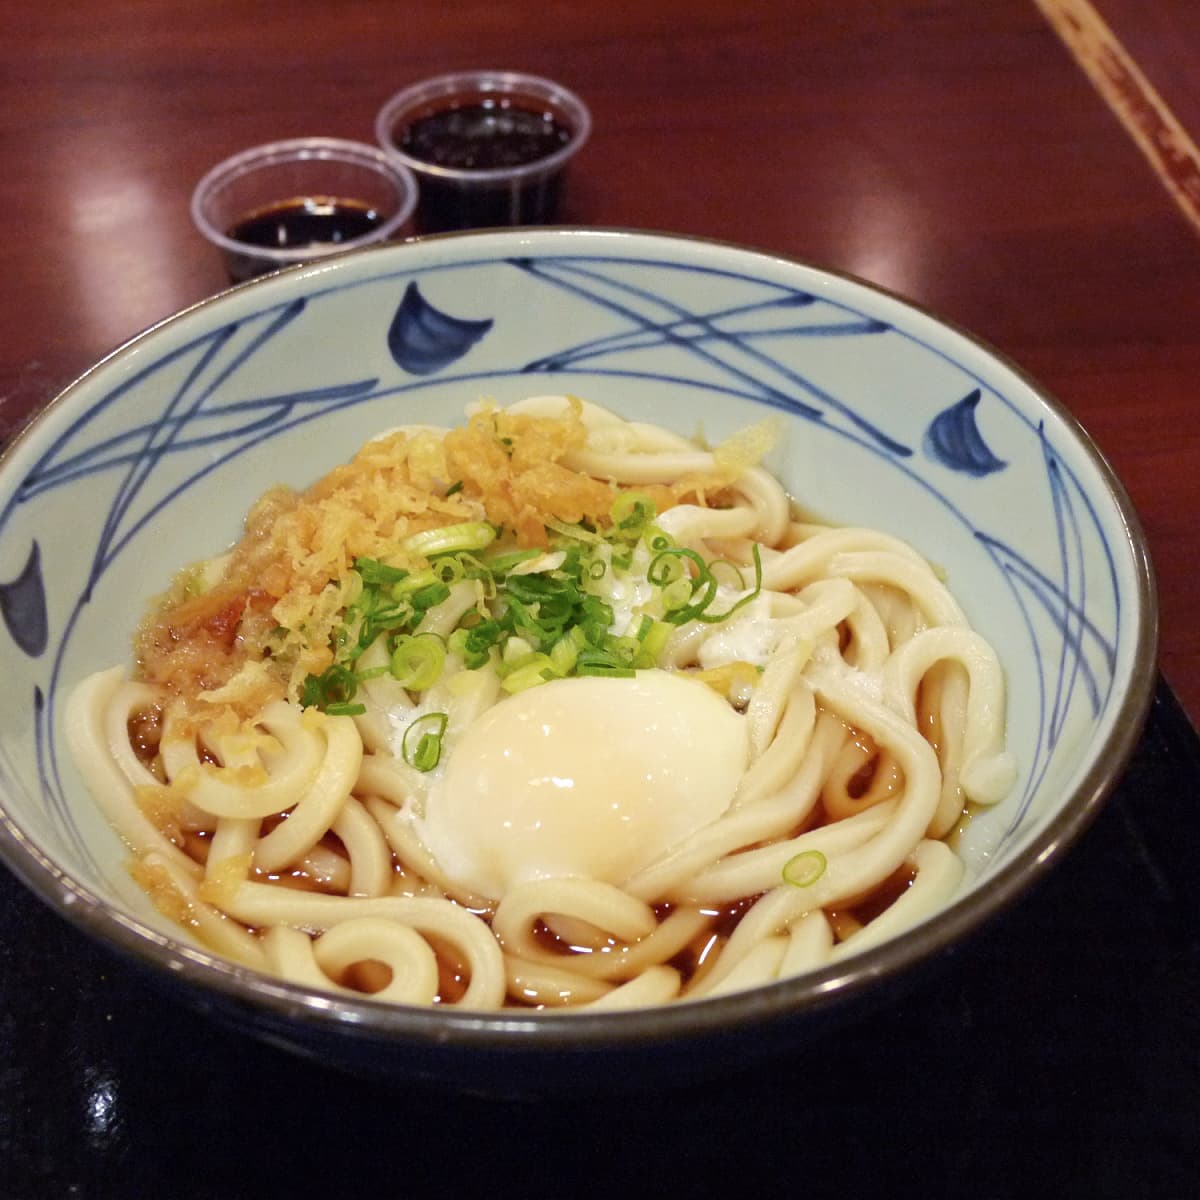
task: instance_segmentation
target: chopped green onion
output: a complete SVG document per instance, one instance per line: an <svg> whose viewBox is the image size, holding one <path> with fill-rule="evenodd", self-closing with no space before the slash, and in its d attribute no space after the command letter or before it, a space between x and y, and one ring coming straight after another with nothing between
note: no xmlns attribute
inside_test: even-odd
<svg viewBox="0 0 1200 1200"><path fill-rule="evenodd" d="M569 524L549 518L546 522L546 528L554 531L567 538L591 544L598 544L604 540L598 533L579 524Z"/></svg>
<svg viewBox="0 0 1200 1200"><path fill-rule="evenodd" d="M614 531L621 536L635 541L641 538L647 527L657 515L654 501L645 493L633 490L619 493L610 510L610 515Z"/></svg>
<svg viewBox="0 0 1200 1200"><path fill-rule="evenodd" d="M579 648L571 634L559 639L550 651L550 662L557 676L562 677L569 675L576 665L579 652Z"/></svg>
<svg viewBox="0 0 1200 1200"><path fill-rule="evenodd" d="M612 546L612 552L610 558L613 571L626 571L630 569L633 559L634 547L629 544L624 545L616 544Z"/></svg>
<svg viewBox="0 0 1200 1200"><path fill-rule="evenodd" d="M401 745L401 753L405 762L419 771L426 772L436 767L441 758L442 742L448 722L448 715L442 712L426 713L411 723L405 731Z"/></svg>
<svg viewBox="0 0 1200 1200"><path fill-rule="evenodd" d="M392 599L398 602L409 599L414 592L439 581L437 576L431 568L426 568L419 571L405 574L404 578L393 583L390 589L390 595Z"/></svg>
<svg viewBox="0 0 1200 1200"><path fill-rule="evenodd" d="M335 703L327 705L324 711L329 715L334 716L352 716L365 714L366 710L366 706L361 703Z"/></svg>
<svg viewBox="0 0 1200 1200"><path fill-rule="evenodd" d="M529 549L492 556L485 560L486 567L495 575L501 576L506 575L516 566L541 556L542 551L535 549Z"/></svg>
<svg viewBox="0 0 1200 1200"><path fill-rule="evenodd" d="M826 855L817 850L808 850L800 853L789 859L782 869L782 878L785 883L797 887L808 887L817 882L825 872L827 865Z"/></svg>
<svg viewBox="0 0 1200 1200"><path fill-rule="evenodd" d="M335 662L329 670L304 682L303 702L333 713L365 711L353 702L357 685L387 673L411 691L426 691L443 675L446 653L452 653L471 671L494 663L508 692L571 675L625 677L657 666L675 629L691 621L720 622L762 593L762 568L758 546L753 546L755 587L718 615L710 610L721 589L717 574L745 590L745 569L724 559L708 563L700 553L678 545L654 522L657 510L649 494L631 490L614 492L609 524L546 522L552 549L512 549L512 533L484 521L468 521L414 534L396 544L385 557L414 564L402 568L374 558L359 557L342 587L344 612L330 640ZM657 592L648 612L637 614L622 637L614 635L615 608L604 596L624 594L627 571L643 576ZM475 602L446 637L419 632L427 612L449 599L456 584L470 580ZM437 761L440 733L427 724L408 741L412 760ZM355 671L360 656L383 637L387 664Z"/></svg>
<svg viewBox="0 0 1200 1200"><path fill-rule="evenodd" d="M661 599L664 610L668 613L685 608L691 601L693 594L693 585L690 579L680 578L673 580L662 589Z"/></svg>
<svg viewBox="0 0 1200 1200"><path fill-rule="evenodd" d="M360 670L356 671L356 678L361 683L385 676L390 675L390 666L382 665L373 668Z"/></svg>
<svg viewBox="0 0 1200 1200"><path fill-rule="evenodd" d="M493 542L497 536L496 528L486 522L477 521L460 523L423 531L410 536L401 543L401 548L409 553L426 557L451 553L482 550Z"/></svg>
<svg viewBox="0 0 1200 1200"><path fill-rule="evenodd" d="M489 661L491 648L499 643L503 633L499 622L493 619L485 618L475 625L468 627L460 627L451 634L447 644L448 650L460 656L468 669L479 668Z"/></svg>
<svg viewBox="0 0 1200 1200"><path fill-rule="evenodd" d="M501 655L502 665L509 666L518 665L535 652L533 647L525 638L514 635L507 639Z"/></svg>
<svg viewBox="0 0 1200 1200"><path fill-rule="evenodd" d="M595 662L579 661L576 667L576 674L581 677L632 678L636 677L636 671L630 667Z"/></svg>
<svg viewBox="0 0 1200 1200"><path fill-rule="evenodd" d="M446 584L439 582L434 582L420 589L411 596L411 603L414 610L421 614L445 600L450 596L450 589ZM414 624L420 623L414 620Z"/></svg>
<svg viewBox="0 0 1200 1200"><path fill-rule="evenodd" d="M354 561L354 568L360 576L365 584L375 586L389 585L400 581L407 577L409 572L402 568L392 567L373 559L360 557Z"/></svg>
<svg viewBox="0 0 1200 1200"><path fill-rule="evenodd" d="M414 635L404 635L398 638L391 657L390 666L391 675L405 688L422 692L434 684L441 675L445 663L446 649L442 639L432 632Z"/></svg>
<svg viewBox="0 0 1200 1200"><path fill-rule="evenodd" d="M672 583L686 578L686 568L683 560L685 556L693 556L699 561L700 567L704 568L703 560L694 551L686 551L677 547L666 547L659 549L647 568L646 577L648 582L654 586L664 588Z"/></svg>
<svg viewBox="0 0 1200 1200"><path fill-rule="evenodd" d="M634 677L636 673L632 665L633 656L622 653L622 648L617 645L617 639L612 639L613 645L605 648L590 647L580 650L576 660L575 673L580 676L594 676L627 678Z"/></svg>
<svg viewBox="0 0 1200 1200"><path fill-rule="evenodd" d="M526 690L556 677L557 673L554 663L549 654L535 653L525 657L512 669L503 674L501 685L502 689L510 694Z"/></svg>
<svg viewBox="0 0 1200 1200"><path fill-rule="evenodd" d="M467 568L462 555L449 555L438 558L430 568L438 581L448 585L458 582L466 577Z"/></svg>
<svg viewBox="0 0 1200 1200"><path fill-rule="evenodd" d="M726 612L719 614L699 614L697 618L706 623L717 623L723 621L756 598L761 593L762 585L762 569L761 558L758 544L754 543L752 549L755 571L755 585L753 590L733 604Z"/></svg>
<svg viewBox="0 0 1200 1200"><path fill-rule="evenodd" d="M740 567L729 559L716 559L709 563L709 570L716 576L718 568L727 568L732 574L734 582L727 586L736 586L737 590L745 590L745 580Z"/></svg>
<svg viewBox="0 0 1200 1200"><path fill-rule="evenodd" d="M305 679L302 690L301 703L303 707L316 707L329 712L329 705L343 705L352 701L358 686L358 680L354 673L343 665L335 663L318 676L310 674Z"/></svg>

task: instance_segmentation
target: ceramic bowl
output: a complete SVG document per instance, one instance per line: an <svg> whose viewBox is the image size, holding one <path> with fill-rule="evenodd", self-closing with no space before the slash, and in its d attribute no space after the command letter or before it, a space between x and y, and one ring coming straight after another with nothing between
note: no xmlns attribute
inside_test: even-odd
<svg viewBox="0 0 1200 1200"><path fill-rule="evenodd" d="M916 307L859 281L746 248L668 236L599 230L486 231L388 246L269 276L208 299L131 340L70 386L6 452L0 472L0 605L8 666L0 701L0 852L8 866L51 907L200 1008L274 1042L349 1068L476 1089L535 1092L589 1080L633 1084L679 1078L812 1038L945 954L1057 863L1117 782L1147 711L1155 667L1156 613L1152 573L1135 513L1110 468L1065 409L996 352ZM943 567L971 622L998 648L1008 679L1008 741L1020 775L1007 801L973 819L961 844L967 878L945 911L894 940L806 976L726 997L628 1013L560 1015L511 1010L495 1014L397 1007L305 989L218 960L157 913L125 871L126 850L95 807L67 752L61 726L66 695L85 674L129 659L130 638L147 601L183 565L232 543L248 506L271 483L307 484L350 455L372 434L402 422L452 423L480 396L504 403L547 392L573 392L627 415L717 439L764 416L782 413L787 433L769 463L802 504L837 522L871 525L904 537Z"/></svg>

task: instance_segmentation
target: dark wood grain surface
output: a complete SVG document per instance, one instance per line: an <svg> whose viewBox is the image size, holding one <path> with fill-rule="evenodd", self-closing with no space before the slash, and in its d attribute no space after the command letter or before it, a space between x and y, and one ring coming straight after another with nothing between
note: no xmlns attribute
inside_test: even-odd
<svg viewBox="0 0 1200 1200"><path fill-rule="evenodd" d="M1195 1195L1200 1176L1196 991L1200 973L1194 857L1200 746L1188 722L1200 717L1200 226L1181 207L1046 17L1047 7L1079 9L1082 0L382 0L0 0L0 439L7 437L97 358L148 325L224 287L223 264L192 227L187 206L193 185L214 162L248 145L309 133L372 141L375 112L395 90L433 73L485 65L529 70L564 81L591 105L595 133L571 172L564 222L673 231L735 241L854 274L899 292L970 329L1030 371L1080 419L1129 489L1150 539L1162 596L1161 667L1181 702L1161 687L1145 738L1113 802L1044 892L951 962L938 983L835 1042L702 1093L603 1103L580 1097L550 1113L376 1087L351 1089L341 1077L193 1019L41 906L9 876L0 879L0 1194L18 1200L71 1197L456 1194L484 1187L533 1195L611 1194L660 1180L691 1196L775 1191L781 1181L813 1195L1013 1196L1045 1188L1061 1196ZM1200 5L1193 0L1089 0L1184 130L1200 138Z"/></svg>
<svg viewBox="0 0 1200 1200"><path fill-rule="evenodd" d="M232 0L75 0L32 6L0 1L0 117L4 130L0 196L5 229L0 314L0 432L10 432L99 356L149 324L223 287L221 264L191 226L187 205L194 182L215 161L249 144L312 132L371 141L375 111L400 86L444 70L496 64L548 74L579 91L594 110L595 134L573 169L564 221L657 229L729 239L849 272L898 291L967 327L1030 370L1080 418L1126 483L1148 532L1161 586L1163 669L1194 721L1200 717L1200 596L1193 565L1200 551L1200 237L1031 0L816 0L503 3L239 2ZM1096 0L1099 10L1182 121L1200 129L1200 97L1192 68L1200 52L1200 17L1186 0Z"/></svg>

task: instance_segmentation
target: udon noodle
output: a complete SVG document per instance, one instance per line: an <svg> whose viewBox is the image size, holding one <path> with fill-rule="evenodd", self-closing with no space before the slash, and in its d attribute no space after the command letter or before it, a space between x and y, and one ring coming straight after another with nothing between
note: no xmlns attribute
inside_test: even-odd
<svg viewBox="0 0 1200 1200"><path fill-rule="evenodd" d="M1002 668L929 562L895 536L801 519L781 485L760 465L774 431L757 426L712 449L569 397L537 397L503 409L480 404L456 430L406 427L381 435L303 494L273 488L248 515L245 535L230 552L187 569L155 604L136 637L137 669L105 669L76 687L66 713L72 754L101 808L132 851L130 871L156 904L219 955L303 985L405 1004L580 1009L634 1007L710 997L803 973L898 934L948 903L964 872L950 842L973 806L1000 801L1014 778L1004 746Z"/></svg>

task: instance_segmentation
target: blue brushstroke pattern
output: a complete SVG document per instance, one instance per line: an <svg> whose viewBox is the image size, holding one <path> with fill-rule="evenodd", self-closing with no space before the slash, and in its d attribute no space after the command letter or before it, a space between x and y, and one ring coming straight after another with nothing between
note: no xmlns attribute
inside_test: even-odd
<svg viewBox="0 0 1200 1200"><path fill-rule="evenodd" d="M1023 800L995 850L1000 853L1019 828L1071 715L1099 717L1112 701L1123 589L1094 504L1070 466L1051 447L1042 423L1033 423L964 364L921 338L851 308L781 285L759 285L755 295L697 312L643 277L644 269L751 282L738 273L644 260L567 256L501 261L609 314L617 331L573 345L538 346L532 360L484 362L480 371L447 372L433 385L526 377L532 373L583 369L593 379L629 379L691 387L785 409L859 446L933 496L977 538L1019 610L1036 657L1036 685L1019 702L1035 707L1037 735ZM191 340L132 373L56 439L0 512L1 530L19 506L85 475L117 472L116 491L91 551L91 569L53 640L26 621L21 636L49 651L47 687L35 687L32 706L38 768L51 815L85 861L91 861L68 806L51 715L58 707L65 656L93 588L135 536L201 478L297 427L351 406L420 392L429 385L422 379L461 357L492 328L492 321L463 321L431 308L411 281L392 327L407 324L402 344L412 378L387 382L363 377L318 381L304 390L242 394L239 376L261 351L305 319L309 335L326 292L263 309ZM1039 439L1048 493L1044 516L1057 533L1058 561L1036 565L1012 546L973 526L963 511L895 437L867 420L849 396L833 395L775 352L775 345L892 337L916 344L962 373L975 389L941 415L946 429L926 431L926 450L951 469L979 475L1005 466L980 439L974 416L983 391ZM695 378L686 367L649 371L640 350L667 344L700 368ZM209 451L186 475L165 485L155 477L163 459L203 448ZM126 402L131 421L95 441L87 427L100 414ZM157 411L150 411L138 391L156 375L170 368L172 385ZM1090 571L1091 554L1102 554L1106 570ZM1117 607L1111 618L1104 617L1106 596ZM457 350L447 352L450 330Z"/></svg>
<svg viewBox="0 0 1200 1200"><path fill-rule="evenodd" d="M456 318L435 308L423 297L415 282L410 282L389 328L387 340L392 357L401 368L410 373L423 376L436 373L460 359L491 330L495 321L491 318L473 320Z"/></svg>
<svg viewBox="0 0 1200 1200"><path fill-rule="evenodd" d="M1086 494L1080 490L1046 437L1044 421L1037 426L1059 553L1059 579L1053 579L1010 546L978 530L975 534L1003 571L1021 609L1036 651L1040 685L1037 745L1026 791L996 848L1008 845L1025 819L1034 793L1048 769L1072 708L1077 687L1082 690L1094 721L1098 720L1111 701L1116 678L1117 648L1121 615L1119 599L1112 634L1107 636L1087 614L1091 603L1083 542L1087 527L1082 509L1086 511L1098 533ZM1040 634L1033 614L1039 612L1050 621L1049 634ZM1111 550L1100 536L1111 569ZM1079 491L1078 506L1072 492Z"/></svg>
<svg viewBox="0 0 1200 1200"><path fill-rule="evenodd" d="M342 402L370 395L379 381L373 376L331 386L263 396L244 401L209 406L192 413L172 414L163 419L136 424L119 434L88 446L86 450L40 466L27 477L20 496L23 501L77 478L136 463L155 428L170 430L177 427L178 435L171 441L170 454L202 447L234 447L287 428L295 413L307 409L322 410L336 407ZM230 424L231 417L240 420L241 424Z"/></svg>
<svg viewBox="0 0 1200 1200"><path fill-rule="evenodd" d="M726 321L730 316L807 306L815 302L809 293L782 289L766 303L695 314L660 293L575 260L517 258L512 265L607 310L631 324L629 333L577 345L528 363L528 373L564 369L582 360L657 345L672 345L754 389L756 399L814 421L827 421L825 411L762 378L761 371L767 370L847 420L892 455L909 457L912 449L866 420L858 411L752 343L768 337L799 336L817 338L875 336L891 332L891 325L853 312L848 319L823 324L730 328Z"/></svg>
<svg viewBox="0 0 1200 1200"><path fill-rule="evenodd" d="M30 657L39 657L47 648L49 632L46 597L41 568L40 547L35 539L25 564L18 576L10 582L0 584L0 613L11 636L21 650Z"/></svg>
<svg viewBox="0 0 1200 1200"><path fill-rule="evenodd" d="M1005 468L1008 464L992 453L979 432L975 412L981 398L981 390L976 388L961 400L947 408L932 421L924 436L923 447L929 457L947 467L974 477L982 477Z"/></svg>

